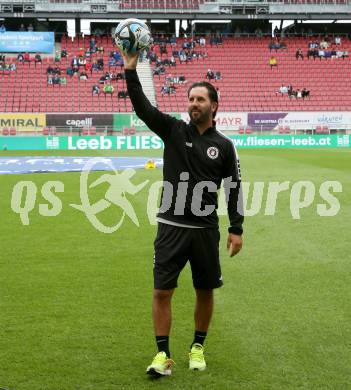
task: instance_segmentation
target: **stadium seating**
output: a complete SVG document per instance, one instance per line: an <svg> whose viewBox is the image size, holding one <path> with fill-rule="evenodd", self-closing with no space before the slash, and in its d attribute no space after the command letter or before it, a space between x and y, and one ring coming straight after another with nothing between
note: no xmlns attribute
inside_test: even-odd
<svg viewBox="0 0 351 390"><path fill-rule="evenodd" d="M125 10L146 9L157 9L161 10L180 9L194 9L194 10L199 8L199 4L205 2L200 0L153 0L149 1L137 0L123 0L120 4L120 8Z"/></svg>
<svg viewBox="0 0 351 390"><path fill-rule="evenodd" d="M205 78L208 69L221 72L222 79L212 83L220 90L220 110L225 111L337 111L349 110L351 106L351 92L347 85L351 75L350 58L308 60L306 56L308 39L302 38L286 39L287 49L269 52L269 38L229 38L223 40L223 44L216 46L207 45L208 58L202 59L193 59L190 63L167 68L165 75L155 76L155 86L159 105L162 110L181 111L186 111L186 95L187 85L194 81ZM181 74L185 75L188 83L184 85L177 85L177 93L163 96L160 92L162 86L169 72L173 77ZM290 98L276 93L282 84L287 85L291 84L294 89L301 89L305 87L310 91L310 97L303 99ZM270 55L275 55L278 60L278 67L270 69L268 62ZM302 48L305 55L304 60L296 60L295 53L298 48ZM351 42L343 40L342 50L351 51ZM197 47L196 50L204 50Z"/></svg>
<svg viewBox="0 0 351 390"><path fill-rule="evenodd" d="M351 75L350 58L324 59L296 60L295 53L297 48L301 48L305 54L307 50L308 38L291 38L286 40L287 49L270 52L268 48L269 38L240 38L224 38L222 44L210 46L208 38L206 48L195 47L197 51L207 51L208 58L196 58L186 64L180 64L177 59L177 67L166 67L166 74L153 77L159 109L172 112L186 112L187 104L187 88L191 82L205 79L208 68L221 72L221 79L213 82L220 92L220 111L348 111L351 106L351 90L348 86ZM132 106L129 99L118 98L118 92L126 89L125 80L112 81L116 91L111 95L92 96L92 86L97 83L103 72L93 72L87 81L80 81L75 77L67 77L67 85L57 85L47 84L46 70L48 65L59 66L64 74L73 56L78 54L80 47L88 48L90 37L85 38L79 37L73 41L63 36L61 46L69 52L68 58L62 58L60 63L55 63L53 58L43 58L43 64L27 63L17 63L17 72L0 72L0 112L132 112ZM292 84L295 89L307 88L310 92L310 97L303 99L290 98L276 93L282 84ZM176 85L176 94L161 95L161 88L168 74L175 76L184 75L188 83ZM115 49L110 37L96 37L97 43L105 48L103 56L106 72L109 52ZM278 67L271 69L268 64L268 58L273 54L278 58ZM179 39L175 47L168 46L168 58L171 54L171 50L180 49L184 39ZM342 49L351 52L351 41L342 40ZM6 61L10 63L16 61L16 57L7 54ZM117 73L121 71L118 65L109 70ZM91 59L98 58L101 54L94 54Z"/></svg>

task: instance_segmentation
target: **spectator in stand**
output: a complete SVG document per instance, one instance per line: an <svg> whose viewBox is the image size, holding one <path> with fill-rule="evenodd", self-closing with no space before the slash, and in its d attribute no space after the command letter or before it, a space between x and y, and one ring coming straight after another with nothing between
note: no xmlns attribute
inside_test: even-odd
<svg viewBox="0 0 351 390"><path fill-rule="evenodd" d="M112 72L110 72L109 75L111 81L116 81L117 79L117 74L116 74Z"/></svg>
<svg viewBox="0 0 351 390"><path fill-rule="evenodd" d="M67 83L67 78L65 76L61 76L60 79L60 85L66 85Z"/></svg>
<svg viewBox="0 0 351 390"><path fill-rule="evenodd" d="M278 62L276 57L275 56L271 56L269 60L269 64L271 68L272 70L273 68L274 67L278 67Z"/></svg>
<svg viewBox="0 0 351 390"><path fill-rule="evenodd" d="M170 59L170 65L174 67L176 66L176 60L174 56L172 55Z"/></svg>
<svg viewBox="0 0 351 390"><path fill-rule="evenodd" d="M19 53L17 57L17 61L20 62L24 62L24 57L23 53Z"/></svg>
<svg viewBox="0 0 351 390"><path fill-rule="evenodd" d="M26 30L26 29L23 23L20 25L19 31L21 32L25 32Z"/></svg>
<svg viewBox="0 0 351 390"><path fill-rule="evenodd" d="M71 78L74 74L74 72L72 67L68 67L66 70L66 74L70 76Z"/></svg>
<svg viewBox="0 0 351 390"><path fill-rule="evenodd" d="M123 72L119 72L118 74L117 72L116 79L117 80L125 80L125 73Z"/></svg>
<svg viewBox="0 0 351 390"><path fill-rule="evenodd" d="M42 59L40 54L38 52L35 56L34 60L35 62L35 67L38 63L42 64Z"/></svg>
<svg viewBox="0 0 351 390"><path fill-rule="evenodd" d="M154 67L153 74L154 76L157 75L165 74L165 67L162 65L159 66L155 68Z"/></svg>
<svg viewBox="0 0 351 390"><path fill-rule="evenodd" d="M337 35L335 38L335 44L338 46L342 45L341 44L341 40L340 36Z"/></svg>
<svg viewBox="0 0 351 390"><path fill-rule="evenodd" d="M33 32L34 30L33 25L30 23L27 28L28 33L29 32Z"/></svg>
<svg viewBox="0 0 351 390"><path fill-rule="evenodd" d="M125 99L129 96L127 91L123 90L120 90L118 93L118 98L122 98Z"/></svg>
<svg viewBox="0 0 351 390"><path fill-rule="evenodd" d="M160 54L162 58L163 54L167 55L168 53L168 51L165 44L161 44L160 47Z"/></svg>
<svg viewBox="0 0 351 390"><path fill-rule="evenodd" d="M221 72L220 71L216 71L215 74L215 78L216 82L217 80L221 80L222 79Z"/></svg>
<svg viewBox="0 0 351 390"><path fill-rule="evenodd" d="M89 47L90 45L90 51L91 53L95 53L96 51L96 42L94 37L93 36L90 40Z"/></svg>
<svg viewBox="0 0 351 390"><path fill-rule="evenodd" d="M3 66L3 70L7 73L10 73L11 69L10 65L9 63L5 63Z"/></svg>
<svg viewBox="0 0 351 390"><path fill-rule="evenodd" d="M303 61L304 57L303 53L301 49L302 48L298 48L295 54L296 59L297 61L300 57Z"/></svg>
<svg viewBox="0 0 351 390"><path fill-rule="evenodd" d="M296 98L297 96L297 91L291 90L289 90L288 95L290 98Z"/></svg>
<svg viewBox="0 0 351 390"><path fill-rule="evenodd" d="M109 57L108 60L108 65L109 67L116 66L116 61L114 57Z"/></svg>
<svg viewBox="0 0 351 390"><path fill-rule="evenodd" d="M105 86L104 84L103 91L106 94L110 94L112 95L114 91L114 87L110 84L106 84Z"/></svg>
<svg viewBox="0 0 351 390"><path fill-rule="evenodd" d="M61 60L61 52L57 50L55 53L54 61L56 62L60 62Z"/></svg>
<svg viewBox="0 0 351 390"><path fill-rule="evenodd" d="M96 51L101 54L105 53L104 52L104 48L101 44L100 46L97 46Z"/></svg>
<svg viewBox="0 0 351 390"><path fill-rule="evenodd" d="M179 54L179 57L180 63L187 62L187 58L186 54L184 50L181 50Z"/></svg>
<svg viewBox="0 0 351 390"><path fill-rule="evenodd" d="M254 32L256 37L259 38L260 38L264 35L263 34L262 30L258 27L259 28L256 28Z"/></svg>
<svg viewBox="0 0 351 390"><path fill-rule="evenodd" d="M161 88L161 93L162 95L169 94L170 94L170 89L168 85L164 84Z"/></svg>
<svg viewBox="0 0 351 390"><path fill-rule="evenodd" d="M202 36L201 38L200 36L199 43L201 47L205 47L206 45L206 39Z"/></svg>
<svg viewBox="0 0 351 390"><path fill-rule="evenodd" d="M86 62L85 68L86 72L92 74L92 65L89 61L87 64Z"/></svg>
<svg viewBox="0 0 351 390"><path fill-rule="evenodd" d="M302 98L302 93L300 89L297 89L296 94L296 98Z"/></svg>
<svg viewBox="0 0 351 390"><path fill-rule="evenodd" d="M2 33L6 32L6 28L3 22L0 26L0 33Z"/></svg>
<svg viewBox="0 0 351 390"><path fill-rule="evenodd" d="M118 65L122 68L124 64L123 58L122 57L118 51L117 51L113 53L115 54L114 55L113 57L116 63L116 65Z"/></svg>
<svg viewBox="0 0 351 390"><path fill-rule="evenodd" d="M210 81L214 79L215 79L215 75L213 71L210 69L208 69L206 76L206 78Z"/></svg>
<svg viewBox="0 0 351 390"><path fill-rule="evenodd" d="M288 92L288 87L283 85L281 85L277 93L280 93L281 95L289 93Z"/></svg>
<svg viewBox="0 0 351 390"><path fill-rule="evenodd" d="M62 49L61 52L61 58L67 58L68 54L67 50L66 49Z"/></svg>
<svg viewBox="0 0 351 390"><path fill-rule="evenodd" d="M71 61L71 65L73 69L74 66L78 66L78 58L75 56L74 56Z"/></svg>
<svg viewBox="0 0 351 390"><path fill-rule="evenodd" d="M100 93L100 87L97 85L93 85L92 90L92 95L99 95Z"/></svg>
<svg viewBox="0 0 351 390"><path fill-rule="evenodd" d="M104 62L103 58L98 58L97 61L98 68L99 70L103 70L104 68Z"/></svg>
<svg viewBox="0 0 351 390"><path fill-rule="evenodd" d="M82 70L84 71L81 71L79 78L79 80L85 81L88 80L88 76L86 72L87 71Z"/></svg>
<svg viewBox="0 0 351 390"><path fill-rule="evenodd" d="M73 69L73 76L78 76L79 74L79 68L76 64L72 69Z"/></svg>
<svg viewBox="0 0 351 390"><path fill-rule="evenodd" d="M86 52L84 48L79 48L78 55L78 57L85 57Z"/></svg>
<svg viewBox="0 0 351 390"><path fill-rule="evenodd" d="M28 52L24 53L24 54L23 58L24 62L30 62L30 56Z"/></svg>
<svg viewBox="0 0 351 390"><path fill-rule="evenodd" d="M11 63L9 66L9 70L12 71L16 71L17 70L17 66L16 63Z"/></svg>
<svg viewBox="0 0 351 390"><path fill-rule="evenodd" d="M329 45L329 43L324 39L325 40L321 41L319 46L321 50L322 49L323 50L328 49Z"/></svg>
<svg viewBox="0 0 351 390"><path fill-rule="evenodd" d="M170 43L172 47L175 46L176 46L177 42L175 35L172 35L171 39L170 37Z"/></svg>
<svg viewBox="0 0 351 390"><path fill-rule="evenodd" d="M307 52L307 58L310 59L310 57L314 57L314 49L313 49L309 47L308 51Z"/></svg>
<svg viewBox="0 0 351 390"><path fill-rule="evenodd" d="M78 60L78 67L85 67L86 63L86 61L85 57L79 57Z"/></svg>
<svg viewBox="0 0 351 390"><path fill-rule="evenodd" d="M279 48L279 44L275 41L273 40L271 40L268 46L270 51L271 52L274 48L276 52L277 52Z"/></svg>
<svg viewBox="0 0 351 390"><path fill-rule="evenodd" d="M55 74L60 75L61 73L61 69L57 66L55 66L55 69L54 67L52 73Z"/></svg>
<svg viewBox="0 0 351 390"><path fill-rule="evenodd" d="M108 73L105 73L107 74L101 76L99 80L99 84L104 84L108 81L109 81L110 78Z"/></svg>
<svg viewBox="0 0 351 390"><path fill-rule="evenodd" d="M53 78L52 74L49 74L47 77L47 84L53 84Z"/></svg>
<svg viewBox="0 0 351 390"><path fill-rule="evenodd" d="M318 51L318 55L320 59L320 60L325 57L325 51L323 49L319 49Z"/></svg>
<svg viewBox="0 0 351 390"><path fill-rule="evenodd" d="M336 57L338 58L342 58L344 59L349 56L349 55L348 51L343 51L340 50L336 51Z"/></svg>
<svg viewBox="0 0 351 390"><path fill-rule="evenodd" d="M54 72L54 70L51 66L50 64L47 68L46 73L49 74L53 74Z"/></svg>
<svg viewBox="0 0 351 390"><path fill-rule="evenodd" d="M309 97L310 95L310 91L305 88L303 88L303 91L302 89L301 93L303 100L305 97Z"/></svg>
<svg viewBox="0 0 351 390"><path fill-rule="evenodd" d="M55 84L60 84L60 76L57 74L55 74L52 78L52 83Z"/></svg>
<svg viewBox="0 0 351 390"><path fill-rule="evenodd" d="M96 60L94 60L92 64L92 71L95 72L100 70Z"/></svg>
<svg viewBox="0 0 351 390"><path fill-rule="evenodd" d="M150 64L154 62L156 62L157 58L157 54L153 51L152 50L147 54L147 58L149 59Z"/></svg>

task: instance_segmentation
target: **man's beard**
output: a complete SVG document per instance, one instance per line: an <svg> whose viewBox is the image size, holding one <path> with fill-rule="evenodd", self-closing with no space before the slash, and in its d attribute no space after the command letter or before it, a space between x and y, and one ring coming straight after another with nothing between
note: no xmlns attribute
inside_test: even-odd
<svg viewBox="0 0 351 390"><path fill-rule="evenodd" d="M192 122L196 124L201 124L207 122L209 118L212 118L212 113L210 107L208 110L201 112L203 111L197 110L192 110L189 112L189 116L190 116ZM192 111L196 111L194 116L194 112Z"/></svg>

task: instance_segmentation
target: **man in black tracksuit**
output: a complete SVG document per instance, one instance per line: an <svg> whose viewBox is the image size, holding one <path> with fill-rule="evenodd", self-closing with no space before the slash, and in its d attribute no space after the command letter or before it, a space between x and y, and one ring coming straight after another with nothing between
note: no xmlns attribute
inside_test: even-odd
<svg viewBox="0 0 351 390"><path fill-rule="evenodd" d="M144 94L136 70L138 54L133 55L124 55L125 72L128 92L137 116L164 141L164 165L163 169L164 181L160 209L157 216L158 230L154 245L154 276L153 317L158 353L147 369L147 373L155 376L170 375L172 364L169 349L169 336L171 325L171 300L180 273L188 260L190 263L194 287L196 291L195 320L195 334L189 355L189 369L203 371L206 367L203 346L213 311L213 289L223 285L219 259L219 233L217 209L217 194L223 178L230 223L227 245L231 257L240 251L242 244L243 223L240 169L237 153L231 141L216 130L214 119L218 106L218 96L215 88L207 82L194 83L188 91L188 110L191 120L189 124L161 112L150 103Z"/></svg>

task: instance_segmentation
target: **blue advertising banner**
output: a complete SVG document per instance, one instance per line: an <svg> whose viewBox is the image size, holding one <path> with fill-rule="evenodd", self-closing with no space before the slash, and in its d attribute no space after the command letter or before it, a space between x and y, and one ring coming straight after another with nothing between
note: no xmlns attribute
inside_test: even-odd
<svg viewBox="0 0 351 390"><path fill-rule="evenodd" d="M5 32L0 34L0 52L30 52L53 53L55 40L54 39L54 32Z"/></svg>

